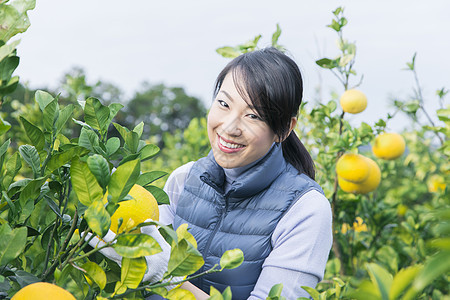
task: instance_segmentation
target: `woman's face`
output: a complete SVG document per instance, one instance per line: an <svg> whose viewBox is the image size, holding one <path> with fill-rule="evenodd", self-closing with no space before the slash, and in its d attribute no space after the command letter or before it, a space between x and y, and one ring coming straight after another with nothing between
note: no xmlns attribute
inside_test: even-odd
<svg viewBox="0 0 450 300"><path fill-rule="evenodd" d="M267 124L263 121L255 110L240 95L236 88L232 74L228 73L225 78L219 91L212 105L208 116L207 125L208 135L215 159L220 166L224 168L233 168L245 166L257 160L265 155L270 149L272 145L278 138Z"/></svg>

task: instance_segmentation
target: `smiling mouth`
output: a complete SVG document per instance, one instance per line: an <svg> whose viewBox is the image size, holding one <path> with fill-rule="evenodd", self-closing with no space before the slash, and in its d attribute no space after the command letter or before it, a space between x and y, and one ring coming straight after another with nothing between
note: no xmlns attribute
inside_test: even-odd
<svg viewBox="0 0 450 300"><path fill-rule="evenodd" d="M219 134L218 137L219 141L219 145L221 145L223 147L234 150L238 150L244 148L245 146L245 145L233 143L225 141Z"/></svg>

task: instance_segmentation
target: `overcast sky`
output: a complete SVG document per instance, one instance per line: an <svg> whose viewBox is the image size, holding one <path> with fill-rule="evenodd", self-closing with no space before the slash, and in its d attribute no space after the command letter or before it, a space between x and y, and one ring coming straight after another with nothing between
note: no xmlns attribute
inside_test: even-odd
<svg viewBox="0 0 450 300"><path fill-rule="evenodd" d="M416 65L430 112L437 107L436 90L445 86L450 90L450 33L450 0L417 1L413 0L383 0L373 1L351 0L344 1L324 0L319 1L293 0L288 1L240 0L217 1L211 0L168 0L164 1L142 0L127 1L107 0L38 0L35 9L29 13L31 27L22 36L18 51L21 61L16 73L33 88L46 86L55 87L63 74L75 66L85 68L90 83L100 80L111 82L122 88L130 98L142 82L161 83L171 86L183 86L189 94L199 97L206 103L210 102L213 84L216 76L228 61L217 54L214 49L227 45L237 45L262 33L261 46L268 46L277 23L281 26L282 32L279 42L288 49L301 68L304 77L305 99L311 101L317 97L316 89L321 85L323 102L329 100L331 90L340 93L344 90L334 76L315 65L314 61L325 56L333 58L337 53L335 32L325 26L331 22L333 10L339 6L345 6L345 15L349 21L344 30L344 36L357 43L357 61L355 68L358 74L364 74L364 80L360 88L368 97L368 108L363 113L350 117L353 123L365 121L371 124L391 111L388 104L392 95L404 99L410 94L414 81L412 73L401 70L417 51ZM391 124L392 129L400 129L402 118ZM358 83L359 78L353 80L352 84Z"/></svg>

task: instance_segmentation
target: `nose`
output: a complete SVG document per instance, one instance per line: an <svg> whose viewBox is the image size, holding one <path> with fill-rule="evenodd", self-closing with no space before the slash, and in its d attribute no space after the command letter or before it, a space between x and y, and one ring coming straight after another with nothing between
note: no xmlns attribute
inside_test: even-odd
<svg viewBox="0 0 450 300"><path fill-rule="evenodd" d="M242 133L241 123L238 118L229 116L231 117L225 119L222 125L222 129L224 133L230 136L236 137L241 135Z"/></svg>

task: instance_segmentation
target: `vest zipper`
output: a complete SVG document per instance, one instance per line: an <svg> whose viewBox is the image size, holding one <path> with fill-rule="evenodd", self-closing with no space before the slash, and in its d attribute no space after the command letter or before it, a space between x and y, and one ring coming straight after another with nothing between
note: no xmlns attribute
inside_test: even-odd
<svg viewBox="0 0 450 300"><path fill-rule="evenodd" d="M209 237L204 249L205 256L207 256L212 240L220 227L220 226L228 211L228 199L231 193L235 191L232 188L228 193L224 195L225 205L222 206L222 209L220 213L220 218ZM203 281L203 277L200 277L200 285L202 288L204 283ZM205 270L205 265L203 265L201 271L202 272L206 271Z"/></svg>

